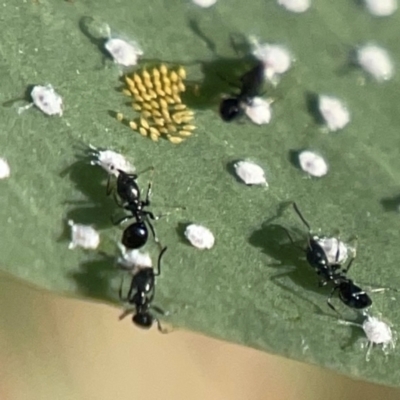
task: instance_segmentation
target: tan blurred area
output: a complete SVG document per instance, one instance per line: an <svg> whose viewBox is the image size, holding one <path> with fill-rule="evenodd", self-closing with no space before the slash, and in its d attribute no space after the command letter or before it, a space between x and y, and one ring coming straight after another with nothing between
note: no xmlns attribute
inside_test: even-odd
<svg viewBox="0 0 400 400"><path fill-rule="evenodd" d="M156 329L149 331L137 330L128 318L119 323L117 309L100 304L94 304L77 300L61 298L31 289L7 276L0 275L0 400L125 400L132 399L155 400L262 400L314 400L345 400L400 399L400 391L355 381L321 369L184 331L175 331L166 335L159 334Z"/></svg>

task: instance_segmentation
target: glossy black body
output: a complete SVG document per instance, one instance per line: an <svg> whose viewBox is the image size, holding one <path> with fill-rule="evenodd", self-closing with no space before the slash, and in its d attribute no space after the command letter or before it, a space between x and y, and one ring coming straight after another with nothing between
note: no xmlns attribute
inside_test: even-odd
<svg viewBox="0 0 400 400"><path fill-rule="evenodd" d="M139 249L147 243L148 237L148 229L149 227L156 241L158 241L153 227L149 219L154 220L158 219L154 215L154 214L146 209L150 204L149 198L151 191L151 183L149 183L146 198L142 201L141 196L140 189L137 183L137 174L128 174L121 170L118 170L119 174L117 179L116 190L120 201L116 200L118 205L128 211L130 215L124 217L115 223L118 224L128 219L135 219L135 221L124 230L121 241L124 246L130 249Z"/></svg>
<svg viewBox="0 0 400 400"><path fill-rule="evenodd" d="M370 297L358 286L354 284L352 280L348 279L345 277L340 277L342 278L333 283L338 286L339 297L343 303L351 308L358 309L363 309L368 307L372 305L372 301Z"/></svg>
<svg viewBox="0 0 400 400"><path fill-rule="evenodd" d="M246 105L251 105L252 99L257 96L259 96L264 82L264 65L258 61L257 65L240 77L240 92L237 96L233 96L222 100L220 104L219 112L221 117L224 121L229 122L239 117L243 114Z"/></svg>
<svg viewBox="0 0 400 400"><path fill-rule="evenodd" d="M309 235L308 240L308 245L306 249L305 249L307 261L322 278L328 281L332 279L332 277L337 271L341 269L341 265L337 263L330 263L324 250L318 241L323 237L313 236Z"/></svg>
<svg viewBox="0 0 400 400"><path fill-rule="evenodd" d="M366 293L350 279L346 275L352 264L355 258L351 258L346 267L339 263L339 245L335 263L329 262L328 258L323 248L318 242L325 237L311 235L311 230L310 226L303 216L295 203L292 204L295 211L304 224L308 229L308 243L305 251L307 260L310 265L316 272L320 279L319 282L320 286L324 286L329 283L333 286L331 293L327 301L330 308L337 311L330 301L335 292L338 292L340 300L347 306L354 309L363 309L372 305L372 301L368 294ZM288 231L287 232L291 241L293 241Z"/></svg>
<svg viewBox="0 0 400 400"><path fill-rule="evenodd" d="M124 230L121 241L124 246L130 249L138 249L142 247L147 243L148 237L148 230L146 225L144 221L142 220L143 214L134 215L137 221L130 225Z"/></svg>
<svg viewBox="0 0 400 400"><path fill-rule="evenodd" d="M134 203L137 202L140 196L140 190L137 181L138 175L134 174L128 174L121 170L118 170L119 174L117 178L116 189L119 197L124 204Z"/></svg>
<svg viewBox="0 0 400 400"><path fill-rule="evenodd" d="M155 277L159 275L159 273L155 273L153 267L146 267L144 268L140 268L139 270L132 278L130 289L130 293L136 292L140 293L144 295L151 295L154 289L155 281ZM165 253L166 248L160 254L162 255L164 251Z"/></svg>
<svg viewBox="0 0 400 400"><path fill-rule="evenodd" d="M220 107L219 112L222 119L227 122L230 122L243 114L243 106L241 105L242 101L238 98L226 98L228 99L223 99L220 104Z"/></svg>
<svg viewBox="0 0 400 400"><path fill-rule="evenodd" d="M122 297L122 286L121 286L119 295L121 300L126 302L134 307L132 320L135 325L145 329L151 328L155 320L157 322L158 330L164 333L164 332L158 319L154 316L153 311L164 314L163 310L152 304L155 294L155 278L161 274L161 258L168 248L166 247L161 250L158 259L157 268L156 272L152 267L139 268L137 272L133 275L128 293L126 297Z"/></svg>

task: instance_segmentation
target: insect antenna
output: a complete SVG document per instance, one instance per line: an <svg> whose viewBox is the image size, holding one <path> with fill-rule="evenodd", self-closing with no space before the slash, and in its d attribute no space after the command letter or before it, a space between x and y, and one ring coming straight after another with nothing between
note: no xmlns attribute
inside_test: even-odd
<svg viewBox="0 0 400 400"><path fill-rule="evenodd" d="M295 211L303 223L308 229L310 232L311 230L311 228L309 224L305 218L304 218L297 205L296 202L293 202L292 204Z"/></svg>

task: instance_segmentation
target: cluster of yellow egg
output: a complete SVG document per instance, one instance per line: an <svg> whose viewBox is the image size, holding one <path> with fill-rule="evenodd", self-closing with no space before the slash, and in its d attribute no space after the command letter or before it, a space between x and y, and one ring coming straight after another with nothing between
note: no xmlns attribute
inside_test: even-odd
<svg viewBox="0 0 400 400"><path fill-rule="evenodd" d="M132 106L134 110L140 112L140 117L134 120L127 120L122 113L117 113L117 120L124 121L134 130L144 136L148 136L154 141L158 141L161 135L165 135L168 140L175 144L181 143L186 137L190 136L195 128L191 123L195 114L182 103L181 95L186 89L184 82L186 75L185 68L181 67L170 69L163 63L159 67L155 67L150 70L143 69L132 74L124 77L127 87L123 91L124 94L129 96L133 99Z"/></svg>

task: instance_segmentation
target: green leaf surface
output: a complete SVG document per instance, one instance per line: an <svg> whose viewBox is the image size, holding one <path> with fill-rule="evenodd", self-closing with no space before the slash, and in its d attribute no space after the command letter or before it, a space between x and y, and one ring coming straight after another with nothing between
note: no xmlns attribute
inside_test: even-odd
<svg viewBox="0 0 400 400"><path fill-rule="evenodd" d="M380 350L374 348L370 362L366 362L361 329L340 325L326 304L330 288L318 288L315 272L300 259L302 254L286 243L280 226L302 231L302 224L290 209L269 224L284 201L295 200L314 229L330 234L339 228L343 239L355 234L359 237L357 259L349 275L356 281L395 289L400 281L399 217L395 212L400 188L399 77L381 85L371 80L360 70L348 68L348 54L356 46L373 40L387 49L399 65L398 37L399 13L390 18L374 19L355 1L315 1L310 10L302 15L289 14L272 0L220 0L214 8L201 9L184 0L95 0L46 0L4 1L1 6L0 103L24 96L30 85L51 83L62 96L66 107L63 117L47 117L35 107L19 115L17 109L24 101L0 108L0 154L10 162L12 177L0 182L0 261L3 269L31 283L57 292L117 303L120 277L114 266L115 247L123 228L111 226L110 216L118 210L112 198L105 197L105 172L78 159L88 143L121 152L133 161L139 171L154 165L153 210L158 214L175 205L185 205L188 211L175 213L156 222L158 237L169 247L157 287L156 303L168 311L171 324L322 366L359 378L396 386L400 383L400 357L395 351L386 358ZM110 111L129 113L125 97L119 92L121 68L107 60L81 23L84 16L109 24L113 35L138 40L148 59L187 64L189 80L214 80L217 67L229 76L240 60L229 42L230 34L258 35L263 41L285 44L297 60L274 91L273 120L268 126L257 127L245 119L239 123L224 124L217 114L218 97L196 110L196 134L178 147L164 140L154 143L127 128L110 116ZM330 93L347 102L353 120L342 132L325 134L306 105L308 93ZM68 250L69 230L65 221L72 218L76 222L93 225L101 231L103 253ZM322 179L309 179L291 163L292 153L305 147L318 151L329 161L330 173ZM246 187L232 175L232 162L248 157L266 168L270 188ZM199 251L187 244L182 233L188 221L203 224L215 233L216 245L211 251ZM395 291L373 294L374 310L400 327L400 312ZM345 319L355 316L334 299ZM139 182L145 187L148 177L142 175ZM156 246L150 247L155 258Z"/></svg>

